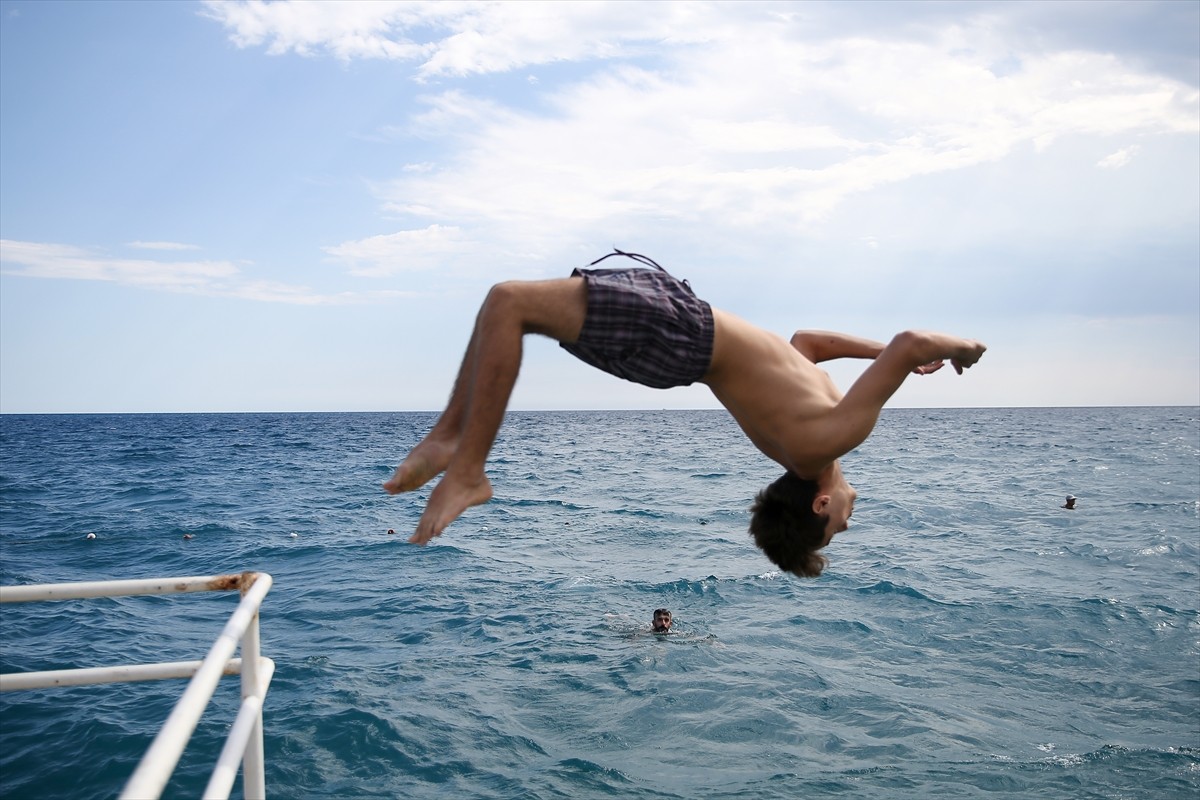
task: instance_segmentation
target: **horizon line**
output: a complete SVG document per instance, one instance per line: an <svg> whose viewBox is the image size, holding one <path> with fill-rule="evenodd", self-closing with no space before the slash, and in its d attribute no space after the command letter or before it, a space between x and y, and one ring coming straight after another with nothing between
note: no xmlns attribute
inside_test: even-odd
<svg viewBox="0 0 1200 800"><path fill-rule="evenodd" d="M106 416L169 415L208 415L269 414L280 415L351 414L439 414L443 411L430 409L376 410L233 410L179 411L0 411L0 417L35 416ZM1016 410L1083 409L1188 408L1200 410L1200 403L1162 403L1156 404L1037 405L985 406L910 406L884 407L882 411ZM508 409L505 413L607 413L630 412L690 412L707 411L729 413L722 407L660 408L630 407L626 408L522 408Z"/></svg>

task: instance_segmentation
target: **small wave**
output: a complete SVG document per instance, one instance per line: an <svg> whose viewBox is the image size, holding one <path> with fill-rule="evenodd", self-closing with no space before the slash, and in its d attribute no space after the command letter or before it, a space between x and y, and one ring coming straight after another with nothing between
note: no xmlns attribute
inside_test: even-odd
<svg viewBox="0 0 1200 800"><path fill-rule="evenodd" d="M867 587L860 587L855 592L862 595L883 594L897 594L930 602L938 602L911 586L903 586L887 581L882 581Z"/></svg>
<svg viewBox="0 0 1200 800"><path fill-rule="evenodd" d="M609 513L626 516L631 516L641 519L649 519L658 520L667 519L667 514L640 507L633 508L627 507L620 508L612 509Z"/></svg>
<svg viewBox="0 0 1200 800"><path fill-rule="evenodd" d="M573 511L582 511L585 507L559 499L534 499L530 498L512 499L499 498L491 501L493 506L497 508L555 507Z"/></svg>
<svg viewBox="0 0 1200 800"><path fill-rule="evenodd" d="M708 595L719 592L720 579L711 575L702 580L691 580L681 579L661 585L655 589L666 593L700 595Z"/></svg>

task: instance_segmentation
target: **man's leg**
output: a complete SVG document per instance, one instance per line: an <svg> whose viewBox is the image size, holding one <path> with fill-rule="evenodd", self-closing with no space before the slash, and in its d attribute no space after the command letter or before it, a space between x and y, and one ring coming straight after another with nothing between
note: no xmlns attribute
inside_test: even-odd
<svg viewBox="0 0 1200 800"><path fill-rule="evenodd" d="M470 395L475 363L476 343L479 331L479 316L476 322L447 406L432 429L396 469L393 477L382 485L390 495L416 490L445 470L457 448Z"/></svg>
<svg viewBox="0 0 1200 800"><path fill-rule="evenodd" d="M528 333L544 334L559 341L572 342L578 338L586 312L586 287L581 277L560 280L504 283L493 287L481 309L447 410L426 439L417 447L384 488L394 492L415 489L444 469L446 474L433 492L411 541L422 544L437 535L469 506L482 504L492 497L492 489L484 473L485 462L499 429L520 368L523 336Z"/></svg>

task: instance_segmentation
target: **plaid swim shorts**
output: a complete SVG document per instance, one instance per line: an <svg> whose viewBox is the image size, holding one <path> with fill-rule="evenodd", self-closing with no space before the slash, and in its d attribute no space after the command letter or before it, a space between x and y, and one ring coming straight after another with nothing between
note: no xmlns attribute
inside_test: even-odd
<svg viewBox="0 0 1200 800"><path fill-rule="evenodd" d="M709 368L713 354L714 324L710 305L695 296L686 282L676 279L652 261L626 253L611 253L651 264L656 268L575 269L571 276L583 276L587 287L587 308L584 323L578 341L560 345L581 360L615 376L654 388L668 388L688 385L701 379Z"/></svg>

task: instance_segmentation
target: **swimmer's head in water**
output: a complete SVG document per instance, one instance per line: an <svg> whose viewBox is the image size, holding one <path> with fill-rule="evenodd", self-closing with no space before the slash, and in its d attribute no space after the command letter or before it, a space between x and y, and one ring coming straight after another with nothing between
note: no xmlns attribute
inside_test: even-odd
<svg viewBox="0 0 1200 800"><path fill-rule="evenodd" d="M789 471L759 493L751 507L751 521L749 531L758 546L770 560L782 569L804 577L818 577L828 562L818 551L826 545L831 537L828 530L830 514L818 514L813 508L819 487L816 481L801 479Z"/></svg>
<svg viewBox="0 0 1200 800"><path fill-rule="evenodd" d="M654 632L659 633L665 633L669 631L672 623L672 616L670 611L664 608L654 610L652 627Z"/></svg>

